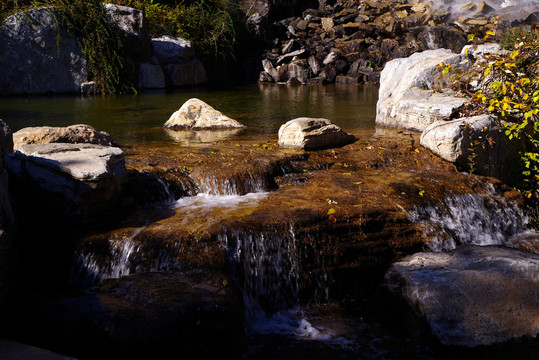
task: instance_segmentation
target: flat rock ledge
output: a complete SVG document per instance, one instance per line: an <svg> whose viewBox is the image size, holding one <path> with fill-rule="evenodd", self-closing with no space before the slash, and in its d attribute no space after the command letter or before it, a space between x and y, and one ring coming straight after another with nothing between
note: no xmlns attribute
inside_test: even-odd
<svg viewBox="0 0 539 360"><path fill-rule="evenodd" d="M330 120L322 118L313 118L301 117L289 121L281 126L278 133L279 138L278 142L280 146L297 149L309 150L318 150L341 147L351 143L356 140L355 136L345 132L339 127L333 124Z"/></svg>
<svg viewBox="0 0 539 360"><path fill-rule="evenodd" d="M7 157L7 168L10 175L15 181L16 192L32 203L39 204L70 218L77 218L84 222L91 222L95 217L104 216L105 212L111 210L121 194L122 186L127 177L124 155L121 148L91 144L80 144L50 143L48 144L29 144L21 145L17 151Z"/></svg>
<svg viewBox="0 0 539 360"><path fill-rule="evenodd" d="M185 102L178 111L174 112L168 121L164 125L165 128L177 130L187 129L198 130L229 129L241 128L246 127L237 121L224 115L206 103L196 98L192 98Z"/></svg>
<svg viewBox="0 0 539 360"><path fill-rule="evenodd" d="M496 246L462 246L449 253L441 253L425 252L406 257L392 265L386 274L386 282L385 286L390 293L404 300L420 318L426 321L432 333L445 345L451 345L471 347L496 344L519 339L523 337L536 338L539 331L539 298L537 294L539 287L539 255Z"/></svg>
<svg viewBox="0 0 539 360"><path fill-rule="evenodd" d="M15 152L22 144L66 143L70 143L74 144L81 143L86 143L117 147L118 145L108 133L97 130L90 125L80 124L64 127L51 127L47 126L37 127L29 127L21 129L13 134L14 148Z"/></svg>

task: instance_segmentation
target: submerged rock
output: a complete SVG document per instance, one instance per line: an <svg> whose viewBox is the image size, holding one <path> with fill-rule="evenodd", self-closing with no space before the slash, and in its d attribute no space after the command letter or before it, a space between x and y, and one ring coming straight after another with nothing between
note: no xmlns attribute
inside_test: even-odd
<svg viewBox="0 0 539 360"><path fill-rule="evenodd" d="M45 203L52 200L49 205L68 217L84 217L90 215L98 215L101 210L110 208L119 194L123 180L127 174L125 166L123 153L119 148L92 144L77 144L52 143L48 144L29 144L21 145L17 151L9 156L7 161L9 174L18 180L17 186L21 188L27 187L26 196L32 194L36 197L32 200L38 204L40 199Z"/></svg>
<svg viewBox="0 0 539 360"><path fill-rule="evenodd" d="M437 74L438 65L442 62L449 64L453 64L462 60L464 55L457 54L445 49L439 49L417 53L407 58L397 59L388 62L381 74L380 82L379 97L377 105L376 123L387 126L407 128L421 131L434 122L442 120L449 120L454 113L464 104L465 99L438 93L432 91L434 75Z"/></svg>
<svg viewBox="0 0 539 360"><path fill-rule="evenodd" d="M6 94L10 95L21 94L65 93L80 93L81 84L87 81L86 58L76 39L69 35L66 27L62 24L60 16L51 8L39 8L9 16L0 27L0 94Z"/></svg>
<svg viewBox="0 0 539 360"><path fill-rule="evenodd" d="M22 144L67 143L75 144L84 143L96 144L106 146L119 146L108 133L97 130L91 126L83 124L78 124L65 127L50 127L48 126L23 128L13 134L14 148L15 152Z"/></svg>
<svg viewBox="0 0 539 360"><path fill-rule="evenodd" d="M443 344L472 347L483 345L491 345L527 337L535 338L539 332L539 325L537 288L539 287L539 255L495 246L462 246L450 253L419 253L405 258L395 263L386 274L387 282L384 286L390 293L406 302L418 316L426 321L432 332Z"/></svg>
<svg viewBox="0 0 539 360"><path fill-rule="evenodd" d="M192 359L238 359L245 350L245 331L244 311L240 293L229 279L221 274L197 270L186 272L175 271L169 272L138 274L113 280L106 280L96 289L84 296L62 300L51 309L53 321L47 327L52 327L59 324L65 338L70 339L71 346L78 348L81 356L96 358L128 357L137 359L146 358L173 359L181 358Z"/></svg>
<svg viewBox="0 0 539 360"><path fill-rule="evenodd" d="M280 127L279 132L279 145L285 147L308 150L317 150L340 147L351 143L356 140L355 136L347 133L337 126L332 124L330 120L321 118L308 118L304 117L291 120Z"/></svg>
<svg viewBox="0 0 539 360"><path fill-rule="evenodd" d="M176 129L191 129L195 130L210 129L227 129L240 128L245 127L241 123L224 115L223 114L204 102L196 98L192 98L185 102L179 110L174 113L164 125L165 128Z"/></svg>

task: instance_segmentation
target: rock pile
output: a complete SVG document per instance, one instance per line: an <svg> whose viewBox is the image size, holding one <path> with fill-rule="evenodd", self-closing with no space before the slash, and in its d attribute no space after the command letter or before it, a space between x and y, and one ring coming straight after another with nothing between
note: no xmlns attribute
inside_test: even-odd
<svg viewBox="0 0 539 360"><path fill-rule="evenodd" d="M250 6L256 12L249 17L248 23L256 34L266 45L259 81L296 84L317 84L330 83L363 84L378 83L379 74L386 62L393 59L406 57L416 52L444 48L459 52L466 43L468 33L482 35L501 26L516 25L532 21L533 14L522 20L515 20L507 14L498 14L485 3L476 4L472 3L453 14L453 9L430 3L409 3L405 0L348 0L334 2L319 1L319 9L307 9L298 17L291 17L280 20L271 19L272 13L271 5L264 7Z"/></svg>

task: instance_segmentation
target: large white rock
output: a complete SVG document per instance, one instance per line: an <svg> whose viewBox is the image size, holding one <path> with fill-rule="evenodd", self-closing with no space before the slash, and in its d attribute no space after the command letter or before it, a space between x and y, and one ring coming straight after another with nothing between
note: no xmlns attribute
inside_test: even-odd
<svg viewBox="0 0 539 360"><path fill-rule="evenodd" d="M111 136L105 132L97 130L91 126L83 124L79 124L66 127L51 127L47 126L37 127L29 127L21 129L13 134L13 147L16 151L22 144L64 143L87 143L108 146L117 146L117 144Z"/></svg>
<svg viewBox="0 0 539 360"><path fill-rule="evenodd" d="M176 129L191 129L195 130L210 129L226 129L241 128L245 126L235 120L224 115L223 114L204 102L196 98L191 98L183 104L179 110L173 113L169 119L164 125L165 128Z"/></svg>
<svg viewBox="0 0 539 360"><path fill-rule="evenodd" d="M386 274L386 282L384 286L393 295L404 300L420 318L424 319L432 332L443 344L473 347L481 345L491 345L526 337L536 338L539 332L539 255L496 246L462 246L450 253L419 253L405 258L393 264Z"/></svg>
<svg viewBox="0 0 539 360"><path fill-rule="evenodd" d="M438 65L442 62L454 65L464 59L464 55L454 53L445 49L439 49L416 53L407 58L394 59L388 62L381 74L376 120L377 124L395 127L400 127L422 131L429 125L436 121L449 119L452 114L464 103L464 99L430 91L432 87L434 78L437 73Z"/></svg>
<svg viewBox="0 0 539 360"><path fill-rule="evenodd" d="M280 146L291 148L309 150L317 150L340 147L352 143L356 139L354 135L349 134L345 132L339 127L331 123L330 120L322 118L311 118L304 117L291 120L281 126L278 133L279 138L278 142Z"/></svg>
<svg viewBox="0 0 539 360"><path fill-rule="evenodd" d="M86 58L76 40L68 34L66 27L62 25L59 15L50 8L39 8L9 16L0 27L0 94L32 94L55 93L80 93L81 84L87 81Z"/></svg>

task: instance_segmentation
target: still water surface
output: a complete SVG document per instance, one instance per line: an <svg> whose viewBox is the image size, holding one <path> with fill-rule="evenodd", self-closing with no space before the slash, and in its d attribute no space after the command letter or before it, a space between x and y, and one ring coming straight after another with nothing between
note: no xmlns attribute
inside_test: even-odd
<svg viewBox="0 0 539 360"><path fill-rule="evenodd" d="M226 115L239 121L248 127L242 134L276 134L280 125L291 119L304 116L328 118L345 130L374 129L375 107L378 95L378 87L337 85L319 86L291 86L271 84L251 84L227 90L183 89L172 92L148 92L135 95L106 96L94 97L64 96L12 97L0 98L0 117L15 131L27 126L64 126L83 123L91 125L100 130L109 132L120 144L131 145L147 142L182 141L164 130L162 126L174 111L178 110L185 101L193 97L201 99Z"/></svg>

